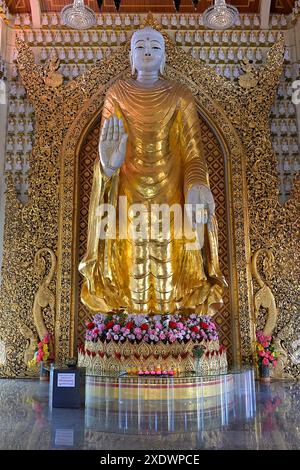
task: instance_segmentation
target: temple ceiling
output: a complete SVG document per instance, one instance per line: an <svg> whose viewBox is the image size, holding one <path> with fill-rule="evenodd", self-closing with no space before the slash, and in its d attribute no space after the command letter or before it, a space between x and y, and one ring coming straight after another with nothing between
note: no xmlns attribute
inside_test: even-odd
<svg viewBox="0 0 300 470"><path fill-rule="evenodd" d="M173 0L121 0L121 4L119 9L119 13L144 13L150 11L154 13L174 13L175 9ZM258 13L260 9L261 0L228 0L228 3L236 6L241 13ZM195 10L192 0L181 0L180 9L180 13L190 13L203 11L212 4L212 0L199 0L197 8ZM63 7L72 3L73 0L40 0L42 12L60 12ZM271 12L278 14L290 14L296 1L292 0L272 0L271 5ZM13 13L31 13L30 0L5 0L12 14ZM114 0L103 0L102 5L101 12L106 13L116 13ZM98 4L102 1L92 0L85 0L86 5L92 8L96 13L100 11Z"/></svg>

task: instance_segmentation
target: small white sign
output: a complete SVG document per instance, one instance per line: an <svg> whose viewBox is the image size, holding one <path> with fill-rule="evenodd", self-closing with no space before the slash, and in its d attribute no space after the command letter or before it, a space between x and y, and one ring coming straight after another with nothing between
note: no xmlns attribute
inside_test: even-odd
<svg viewBox="0 0 300 470"><path fill-rule="evenodd" d="M68 446L73 446L74 444L74 433L73 429L57 429L55 433L55 445Z"/></svg>
<svg viewBox="0 0 300 470"><path fill-rule="evenodd" d="M57 387L75 387L75 373L58 373L57 376Z"/></svg>

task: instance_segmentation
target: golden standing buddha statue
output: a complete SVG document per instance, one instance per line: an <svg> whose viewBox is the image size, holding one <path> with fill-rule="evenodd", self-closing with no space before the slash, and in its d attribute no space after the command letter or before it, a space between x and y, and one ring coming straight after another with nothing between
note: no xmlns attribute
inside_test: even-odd
<svg viewBox="0 0 300 470"><path fill-rule="evenodd" d="M181 84L159 78L159 72L163 72L165 61L165 46L163 36L157 31L147 27L134 33L131 42L131 60L133 72L137 71L137 79L119 80L108 90L103 109L99 150L100 158L95 164L89 214L87 253L78 267L84 278L81 296L82 302L94 312L105 312L123 307L129 313L165 314L179 311L188 313L211 314L222 304L223 289L226 284L219 267L217 226L214 201L209 186L208 173L202 147L200 126L195 102L189 90ZM173 216L166 236L153 238L147 219L145 236L131 237L127 230L125 236L118 210L124 198L130 208L143 204L144 214L148 214L153 205L167 204L171 208L174 204L184 212L186 203L191 208L189 220L198 249L189 249L191 240L184 235L177 237ZM103 217L99 213L99 206L109 204L116 209L116 232L113 238L107 229L103 231ZM130 209L126 214L126 223L133 226L135 217ZM197 207L205 208L201 222L197 216Z"/></svg>

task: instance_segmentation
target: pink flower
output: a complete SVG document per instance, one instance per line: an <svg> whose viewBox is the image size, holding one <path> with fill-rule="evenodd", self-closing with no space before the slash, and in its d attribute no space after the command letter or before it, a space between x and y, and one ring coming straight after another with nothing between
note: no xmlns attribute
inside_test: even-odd
<svg viewBox="0 0 300 470"><path fill-rule="evenodd" d="M277 361L276 359L273 363L273 364L274 369L277 365Z"/></svg>
<svg viewBox="0 0 300 470"><path fill-rule="evenodd" d="M42 348L43 347L43 343L41 342L38 343L38 348Z"/></svg>
<svg viewBox="0 0 300 470"><path fill-rule="evenodd" d="M267 358L264 358L262 362L263 365L269 365L269 362Z"/></svg>
<svg viewBox="0 0 300 470"><path fill-rule="evenodd" d="M159 335L159 339L162 340L164 340L166 337L164 333L162 331Z"/></svg>
<svg viewBox="0 0 300 470"><path fill-rule="evenodd" d="M121 328L119 324L117 324L113 326L113 330L116 334L117 333L119 332Z"/></svg>
<svg viewBox="0 0 300 470"><path fill-rule="evenodd" d="M49 333L45 335L43 339L43 341L45 344L49 344L50 340L50 336Z"/></svg>
<svg viewBox="0 0 300 470"><path fill-rule="evenodd" d="M141 329L139 328L134 328L134 334L139 335L137 334L141 334Z"/></svg>
<svg viewBox="0 0 300 470"><path fill-rule="evenodd" d="M265 352L263 351L259 351L259 353L258 353L260 357L264 357L265 356Z"/></svg>

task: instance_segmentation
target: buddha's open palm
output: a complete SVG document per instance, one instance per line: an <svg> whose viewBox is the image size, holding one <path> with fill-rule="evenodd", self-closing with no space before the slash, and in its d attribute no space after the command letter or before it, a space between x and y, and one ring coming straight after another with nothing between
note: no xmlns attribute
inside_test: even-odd
<svg viewBox="0 0 300 470"><path fill-rule="evenodd" d="M99 147L100 160L105 173L108 176L112 176L113 173L122 166L126 153L126 145L128 137L128 133L125 133L124 126L122 119L118 119L116 115L104 120L104 122L100 138Z"/></svg>

